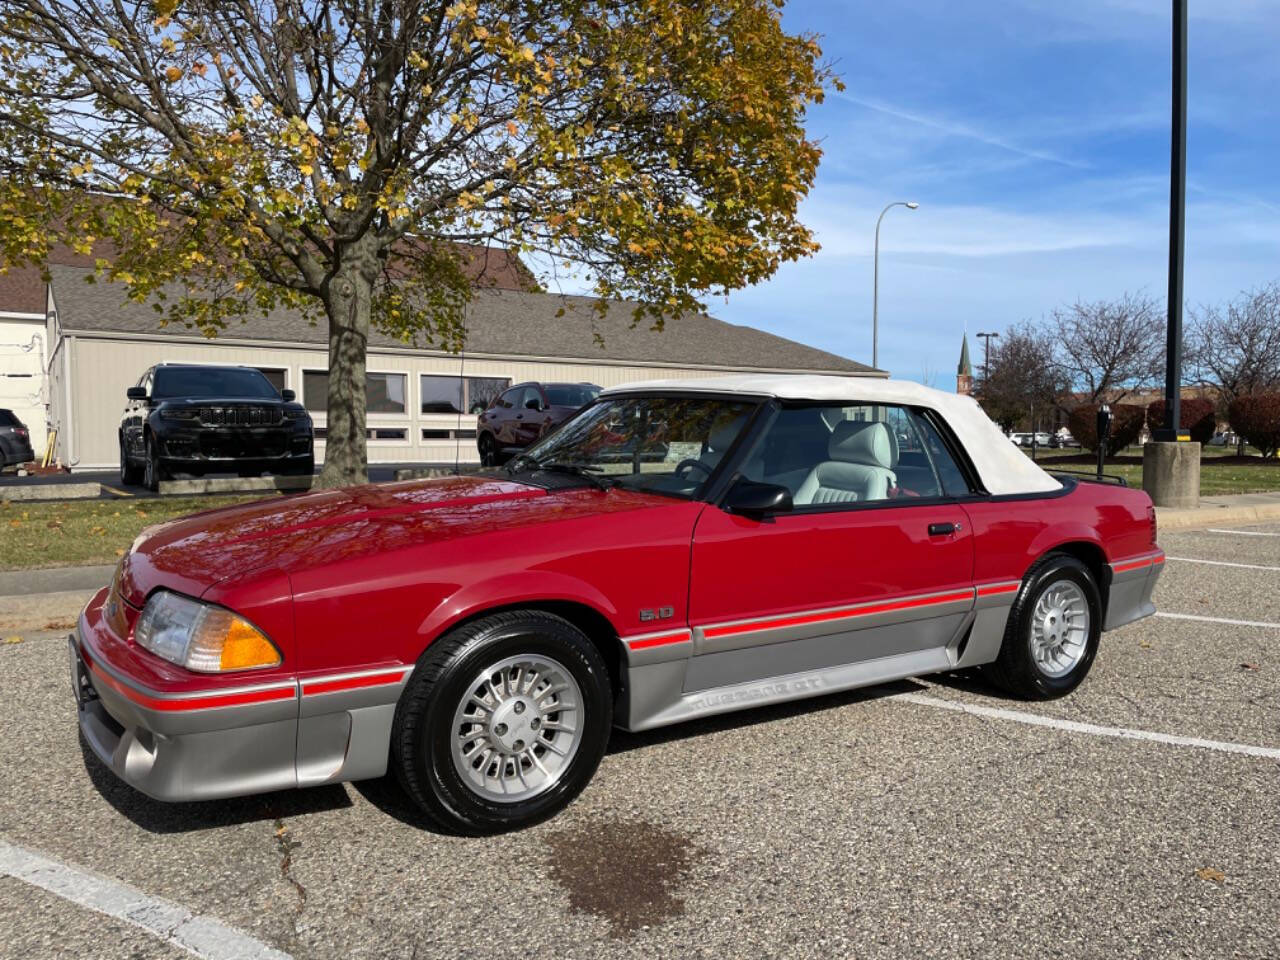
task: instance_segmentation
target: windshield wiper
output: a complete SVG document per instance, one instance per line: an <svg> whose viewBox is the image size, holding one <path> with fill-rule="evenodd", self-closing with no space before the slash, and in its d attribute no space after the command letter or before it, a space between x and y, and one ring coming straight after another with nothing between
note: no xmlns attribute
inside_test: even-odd
<svg viewBox="0 0 1280 960"><path fill-rule="evenodd" d="M601 491L608 491L612 485L612 481L600 475L600 468L592 467L583 464L550 460L540 462L535 461L536 469L541 471L562 473L578 476L588 480Z"/></svg>
<svg viewBox="0 0 1280 960"><path fill-rule="evenodd" d="M509 475L513 475L518 472L522 472L516 466L523 461L527 461L531 465L528 469L533 470L539 469L539 461L525 453L521 453L514 456L505 468Z"/></svg>

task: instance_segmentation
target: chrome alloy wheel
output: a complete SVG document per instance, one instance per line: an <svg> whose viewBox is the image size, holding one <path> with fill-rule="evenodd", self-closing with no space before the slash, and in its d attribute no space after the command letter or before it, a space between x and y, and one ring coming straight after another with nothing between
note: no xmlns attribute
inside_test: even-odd
<svg viewBox="0 0 1280 960"><path fill-rule="evenodd" d="M533 798L554 786L572 761L583 737L582 692L570 672L556 660L539 655L509 657L484 669L472 680L454 714L451 743L454 766L464 783L479 796L493 802L517 802Z"/></svg>
<svg viewBox="0 0 1280 960"><path fill-rule="evenodd" d="M1081 587L1069 580L1061 580L1050 585L1039 597L1031 618L1031 652L1037 667L1046 677L1059 678L1071 672L1080 662L1087 649L1091 623L1088 602Z"/></svg>

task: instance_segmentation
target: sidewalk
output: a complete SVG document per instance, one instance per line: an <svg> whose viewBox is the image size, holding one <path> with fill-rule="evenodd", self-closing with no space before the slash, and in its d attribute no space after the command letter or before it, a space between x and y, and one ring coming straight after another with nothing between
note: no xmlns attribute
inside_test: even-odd
<svg viewBox="0 0 1280 960"><path fill-rule="evenodd" d="M1208 497L1201 497L1199 509L1156 508L1158 529L1162 531L1178 529L1200 529L1222 524L1246 524L1273 521L1280 521L1280 492L1261 493Z"/></svg>
<svg viewBox="0 0 1280 960"><path fill-rule="evenodd" d="M0 572L0 639L24 633L63 630L73 627L80 611L97 590L109 583L114 572L114 565L101 565Z"/></svg>

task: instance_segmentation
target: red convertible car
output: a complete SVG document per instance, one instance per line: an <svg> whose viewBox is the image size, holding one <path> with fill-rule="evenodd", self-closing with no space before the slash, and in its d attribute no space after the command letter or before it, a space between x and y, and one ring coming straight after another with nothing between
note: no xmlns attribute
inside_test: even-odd
<svg viewBox="0 0 1280 960"><path fill-rule="evenodd" d="M225 508L149 528L135 540L112 580L84 609L69 647L80 726L89 748L123 780L157 799L194 800L376 777L393 771L410 796L443 828L487 833L529 824L562 809L592 778L614 726L633 730L928 673L978 667L1007 692L1026 699L1061 696L1082 682L1099 650L1100 633L1153 613L1152 590L1163 564L1151 502L1141 490L1045 473L1006 440L972 400L910 384L861 378L747 376L614 387L495 475L364 486Z"/></svg>

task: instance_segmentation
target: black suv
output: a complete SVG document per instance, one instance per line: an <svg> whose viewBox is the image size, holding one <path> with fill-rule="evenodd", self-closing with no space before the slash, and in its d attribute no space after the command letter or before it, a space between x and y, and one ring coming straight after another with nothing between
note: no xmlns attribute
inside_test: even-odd
<svg viewBox="0 0 1280 960"><path fill-rule="evenodd" d="M0 468L26 463L33 460L34 456L27 427L9 409L0 409Z"/></svg>
<svg viewBox="0 0 1280 960"><path fill-rule="evenodd" d="M314 472L313 432L311 418L289 389L279 393L263 373L252 367L161 364L147 370L136 385L127 389L128 404L120 421L120 480L127 485L141 481L150 489L157 490L159 481L175 471L199 476L211 472L236 472L243 476L256 476L265 471L288 475L309 475Z"/></svg>

